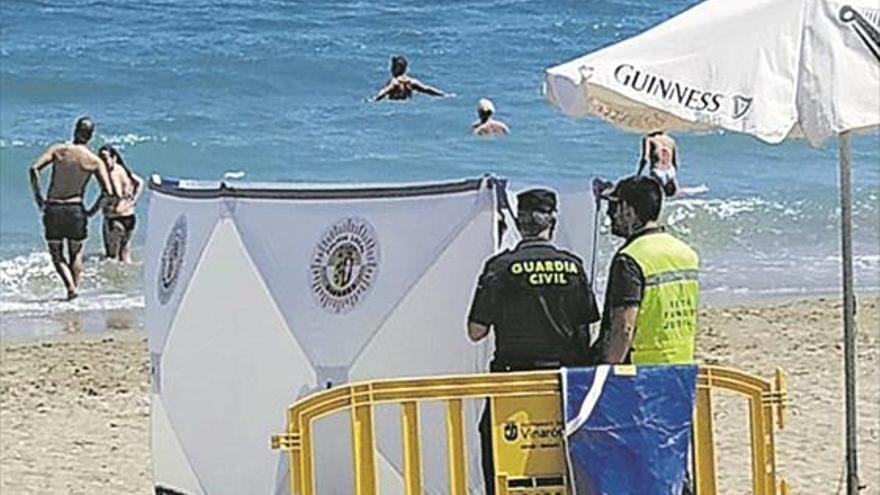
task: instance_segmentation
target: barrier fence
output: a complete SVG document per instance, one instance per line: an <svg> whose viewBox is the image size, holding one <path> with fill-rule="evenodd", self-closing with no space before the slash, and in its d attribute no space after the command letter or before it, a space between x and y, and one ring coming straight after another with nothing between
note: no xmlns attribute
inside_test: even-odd
<svg viewBox="0 0 880 495"><path fill-rule="evenodd" d="M351 418L354 494L359 495L379 495L374 426L374 407L381 404L399 404L402 440L404 489L407 495L421 494L423 488L419 405L429 401L442 401L445 405L449 495L464 495L468 494L463 403L466 399L489 399L496 406L526 405L521 414L533 414L536 408L539 414L557 416L549 420L561 423L561 374L557 371L535 371L383 380L343 385L305 397L287 408L287 432L271 437L272 448L289 451L290 493L297 495L315 495L315 479L313 422L331 414L348 411ZM784 373L778 369L773 380L766 380L734 369L714 366L699 366L693 429L693 477L697 495L713 495L718 494L713 414L713 393L727 390L745 398L749 411L749 439L751 446L752 495L788 495L788 484L776 472L775 431L785 427L787 393ZM541 463L499 456L496 440L496 495L569 494L562 441L557 452L542 452ZM502 420L493 414L493 434L504 435ZM633 367L615 367L616 372L633 373Z"/></svg>

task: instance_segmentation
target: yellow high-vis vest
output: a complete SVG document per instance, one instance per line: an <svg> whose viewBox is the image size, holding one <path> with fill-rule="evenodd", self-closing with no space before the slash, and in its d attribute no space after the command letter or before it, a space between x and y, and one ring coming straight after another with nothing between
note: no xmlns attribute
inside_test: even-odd
<svg viewBox="0 0 880 495"><path fill-rule="evenodd" d="M696 252L685 243L664 232L657 232L643 235L635 239L620 252L632 257L641 269L645 280L644 292L637 318L631 356L632 363L637 365L654 364L684 364L693 362L698 308L699 286L698 276L699 258Z"/></svg>

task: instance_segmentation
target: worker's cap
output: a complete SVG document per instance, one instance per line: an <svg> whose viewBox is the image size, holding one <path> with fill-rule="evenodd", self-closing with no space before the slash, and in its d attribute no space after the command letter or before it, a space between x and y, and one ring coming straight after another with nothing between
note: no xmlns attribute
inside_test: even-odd
<svg viewBox="0 0 880 495"><path fill-rule="evenodd" d="M641 197L647 194L660 194L662 197L662 190L660 185L654 178L643 176L631 176L620 180L612 187L608 187L599 192L599 197L606 200L614 202L625 201L628 203L632 203L633 198ZM594 182L594 188L597 183Z"/></svg>
<svg viewBox="0 0 880 495"><path fill-rule="evenodd" d="M479 100L477 107L479 112L488 113L494 113L495 109L494 105L491 100L484 98Z"/></svg>
<svg viewBox="0 0 880 495"><path fill-rule="evenodd" d="M517 208L521 211L541 211L549 213L557 210L557 200L556 193L551 190L542 188L535 188L517 194Z"/></svg>

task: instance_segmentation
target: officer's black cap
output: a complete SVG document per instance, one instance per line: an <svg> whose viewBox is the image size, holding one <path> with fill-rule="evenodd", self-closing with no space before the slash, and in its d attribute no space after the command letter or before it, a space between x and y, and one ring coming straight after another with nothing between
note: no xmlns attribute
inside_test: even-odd
<svg viewBox="0 0 880 495"><path fill-rule="evenodd" d="M535 188L517 194L517 206L519 211L537 211L552 212L557 210L557 200L556 193L550 190L541 188Z"/></svg>

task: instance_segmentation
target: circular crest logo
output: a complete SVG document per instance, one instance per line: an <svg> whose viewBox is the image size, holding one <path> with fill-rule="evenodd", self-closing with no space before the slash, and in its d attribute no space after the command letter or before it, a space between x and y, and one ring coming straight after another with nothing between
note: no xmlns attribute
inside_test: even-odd
<svg viewBox="0 0 880 495"><path fill-rule="evenodd" d="M365 297L376 276L380 259L380 253L377 237L372 227L366 220L359 218L345 218L330 226L323 234L314 252L310 269L312 291L319 305L328 311L338 314L350 311Z"/></svg>
<svg viewBox="0 0 880 495"><path fill-rule="evenodd" d="M159 271L157 278L157 291L160 304L164 305L169 301L175 289L185 252L187 236L187 226L186 219L182 214L176 221L166 241L161 257Z"/></svg>

